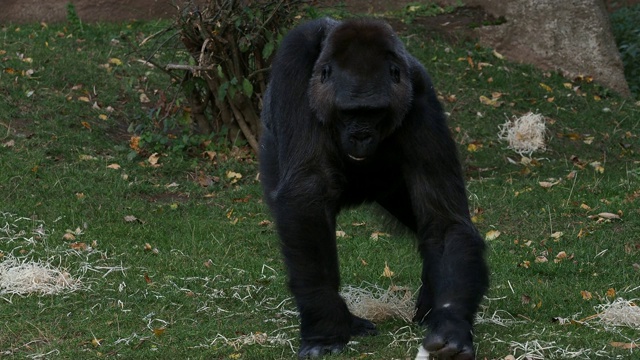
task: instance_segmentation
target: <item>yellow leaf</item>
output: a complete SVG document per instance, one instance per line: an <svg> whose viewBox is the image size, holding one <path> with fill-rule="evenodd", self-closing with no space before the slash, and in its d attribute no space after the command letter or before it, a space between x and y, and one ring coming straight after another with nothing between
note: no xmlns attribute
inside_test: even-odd
<svg viewBox="0 0 640 360"><path fill-rule="evenodd" d="M557 231L550 235L550 237L555 238L553 239L558 239L563 236L563 232L559 231Z"/></svg>
<svg viewBox="0 0 640 360"><path fill-rule="evenodd" d="M572 89L573 85L570 83L563 83L564 88L568 89Z"/></svg>
<svg viewBox="0 0 640 360"><path fill-rule="evenodd" d="M482 104L492 106L497 108L498 107L502 104L502 102L497 100L498 99L490 99L487 97L483 95L482 94L479 98L479 100Z"/></svg>
<svg viewBox="0 0 640 360"><path fill-rule="evenodd" d="M476 152L478 150L478 146L476 144L472 143L468 145L467 150L470 152Z"/></svg>
<svg viewBox="0 0 640 360"><path fill-rule="evenodd" d="M166 330L166 328L162 327L160 328L154 328L153 331L154 335L157 337L161 336Z"/></svg>
<svg viewBox="0 0 640 360"><path fill-rule="evenodd" d="M543 83L541 83L539 84L541 88L542 88L548 92L552 92L553 91L551 87Z"/></svg>
<svg viewBox="0 0 640 360"><path fill-rule="evenodd" d="M122 61L120 59L116 58L110 58L108 62L108 63L118 66L122 65Z"/></svg>
<svg viewBox="0 0 640 360"><path fill-rule="evenodd" d="M91 342L91 344L95 347L97 347L101 345L101 341L104 339L101 339L93 338Z"/></svg>
<svg viewBox="0 0 640 360"><path fill-rule="evenodd" d="M84 102L90 102L90 99L89 98L85 96L80 96L82 97L78 97L78 100Z"/></svg>
<svg viewBox="0 0 640 360"><path fill-rule="evenodd" d="M493 52L492 52L495 57L499 59L504 59L504 56L498 52L494 49Z"/></svg>
<svg viewBox="0 0 640 360"><path fill-rule="evenodd" d="M242 174L232 171L227 171L226 176L227 178L231 180L231 184L235 184L236 183L242 178Z"/></svg>
<svg viewBox="0 0 640 360"><path fill-rule="evenodd" d="M390 269L386 261L385 260L385 264L382 276L387 278L391 278L394 274L394 272L390 270Z"/></svg>
<svg viewBox="0 0 640 360"><path fill-rule="evenodd" d="M99 117L99 119L103 120L107 120L108 118L108 116L104 114L101 114L97 117Z"/></svg>
<svg viewBox="0 0 640 360"><path fill-rule="evenodd" d="M152 153L148 158L148 160L150 164L151 165L155 167L155 166L159 166L158 162L160 157L161 156L157 153Z"/></svg>
<svg viewBox="0 0 640 360"><path fill-rule="evenodd" d="M485 239L488 241L494 240L500 236L501 234L502 233L498 230L489 230L485 235Z"/></svg>

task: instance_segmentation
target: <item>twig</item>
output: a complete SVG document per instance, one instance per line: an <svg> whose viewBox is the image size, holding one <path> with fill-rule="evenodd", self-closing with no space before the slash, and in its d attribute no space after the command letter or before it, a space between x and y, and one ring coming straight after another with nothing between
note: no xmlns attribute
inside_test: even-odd
<svg viewBox="0 0 640 360"><path fill-rule="evenodd" d="M168 64L163 68L166 70L189 70L194 73L198 71L208 71L213 70L216 68L212 65L204 66L197 65L177 64Z"/></svg>

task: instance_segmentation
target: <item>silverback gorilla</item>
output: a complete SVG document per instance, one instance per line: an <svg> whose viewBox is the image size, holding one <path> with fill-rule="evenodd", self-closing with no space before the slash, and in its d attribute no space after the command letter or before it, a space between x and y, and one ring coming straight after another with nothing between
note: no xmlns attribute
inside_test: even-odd
<svg viewBox="0 0 640 360"><path fill-rule="evenodd" d="M342 208L374 201L416 234L422 262L422 285L417 299L415 321L427 325L429 331L423 342L424 348L439 359L471 359L475 357L472 336L472 327L475 314L488 285L488 272L484 258L484 243L470 219L465 187L457 151L432 84L423 66L409 54L388 24L370 19L360 19L341 22L325 18L299 25L284 38L273 62L270 83L264 97L262 116L263 129L260 147L260 175L267 203L274 217L288 274L289 285L299 311L301 344L298 354L300 358L316 357L341 351L352 336L376 335L375 324L351 314L339 293L340 279L335 230L336 216Z"/></svg>

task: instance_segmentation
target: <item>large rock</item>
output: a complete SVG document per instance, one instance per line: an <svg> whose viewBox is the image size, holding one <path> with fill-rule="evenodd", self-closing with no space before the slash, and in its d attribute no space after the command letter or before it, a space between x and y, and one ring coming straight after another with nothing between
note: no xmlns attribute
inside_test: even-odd
<svg viewBox="0 0 640 360"><path fill-rule="evenodd" d="M481 43L495 49L508 59L533 64L544 69L556 70L570 78L580 75L590 75L597 82L624 96L630 96L629 88L624 76L623 65L612 34L607 11L602 0L513 0L509 1L495 0L463 0L464 5L479 6L492 15L498 17L503 16L507 22L501 25L481 27L475 30ZM460 0L440 0L442 4L455 5Z"/></svg>

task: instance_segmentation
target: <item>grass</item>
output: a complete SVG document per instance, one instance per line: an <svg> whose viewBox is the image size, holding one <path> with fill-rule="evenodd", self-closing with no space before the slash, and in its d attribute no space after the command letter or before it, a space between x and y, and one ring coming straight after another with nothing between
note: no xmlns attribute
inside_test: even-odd
<svg viewBox="0 0 640 360"><path fill-rule="evenodd" d="M270 359L293 358L298 345L295 307L287 290L275 232L261 197L255 157L239 151L219 150L214 159L169 151L161 153L156 166L145 151L133 152L129 145L129 125L154 122L154 109L167 104L161 97L174 95L164 76L140 62L140 56L129 47L166 26L166 22L117 24L83 24L80 38L61 25L6 25L0 34L0 95L0 264L13 260L44 263L67 272L80 288L51 295L18 295L0 287L0 356L26 358L159 358ZM596 306L617 299L640 299L640 250L639 231L640 165L639 160L640 104L620 98L584 79L573 81L500 59L490 50L466 43L450 44L424 34L417 24L402 36L409 48L429 69L446 107L465 166L472 211L482 234L493 231L488 253L492 276L491 289L483 304L476 333L479 358L500 359L511 353L517 358L625 358L638 355L638 349L623 349L640 340L638 329L581 320L597 313ZM337 223L346 236L339 238L343 285L418 288L420 269L412 240L397 234L372 238L370 234L387 231L374 212L363 209L344 212ZM355 340L338 359L413 359L424 330L399 318L379 322L380 336ZM501 123L531 111L545 115L548 134L547 149L525 164L497 135ZM499 99L496 107L482 103L479 96ZM598 213L618 214L621 219L603 219ZM382 277L386 263L394 275ZM227 177L230 171L242 175L241 179ZM151 102L140 102L142 92Z"/></svg>

